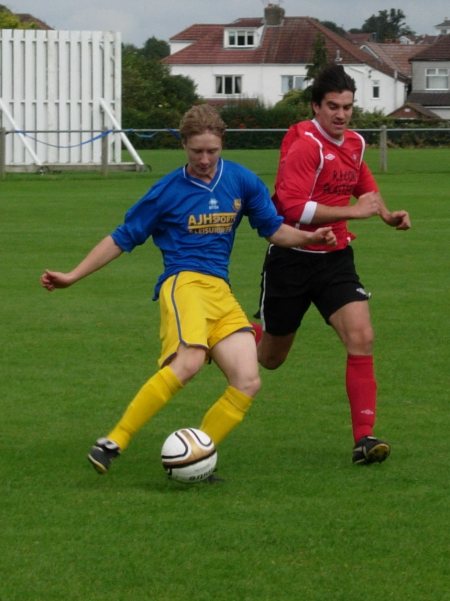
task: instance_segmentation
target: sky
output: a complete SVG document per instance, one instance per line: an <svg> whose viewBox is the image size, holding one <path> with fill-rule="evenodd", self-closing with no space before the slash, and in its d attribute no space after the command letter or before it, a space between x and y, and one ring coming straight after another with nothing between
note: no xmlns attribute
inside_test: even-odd
<svg viewBox="0 0 450 601"><path fill-rule="evenodd" d="M151 37L167 41L173 36L194 23L213 23L226 24L243 17L262 17L268 0L70 0L3 0L3 4L15 13L29 13L45 22L54 29L67 30L86 30L119 31L122 35L122 42L140 47ZM361 0L357 2L353 0L271 0L276 4L280 4L287 16L313 17L323 21L331 21L345 29L360 28L366 19L382 10L399 9L405 14L405 24L418 34L436 34L435 25L442 23L450 14L449 0L433 0L424 6L424 0Z"/></svg>

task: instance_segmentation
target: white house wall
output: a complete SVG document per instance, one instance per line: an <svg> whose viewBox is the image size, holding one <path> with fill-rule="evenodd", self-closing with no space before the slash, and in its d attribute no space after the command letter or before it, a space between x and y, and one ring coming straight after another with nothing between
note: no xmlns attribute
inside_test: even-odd
<svg viewBox="0 0 450 601"><path fill-rule="evenodd" d="M369 112L378 111L388 115L404 103L406 96L406 87L403 81L391 77L366 65L358 65L344 65L345 70L355 81L356 88L355 103L361 109ZM379 82L379 98L373 98L373 89L374 81Z"/></svg>
<svg viewBox="0 0 450 601"><path fill-rule="evenodd" d="M121 117L121 38L119 33L94 31L12 30L2 29L0 34L0 126L9 131L14 129L31 132L24 137L11 133L6 136L6 165L28 165L36 162L23 140L25 139L42 164L58 165L101 163L101 142L87 143L104 127L112 128L100 108L99 102L102 97L120 121ZM121 142L118 135L108 137L109 162L121 162ZM55 133L42 133L50 129Z"/></svg>
<svg viewBox="0 0 450 601"><path fill-rule="evenodd" d="M283 75L306 76L306 65L272 65L262 64L258 65L228 64L226 65L171 65L171 74L176 75L181 75L192 78L197 87L197 93L203 98L220 100L242 98L258 99L268 106L272 106L282 99L281 80ZM344 65L345 70L355 79L357 89L356 98L356 103L362 110L371 111L377 110L388 114L403 104L405 97L405 84L367 66L360 65ZM216 75L240 75L242 79L242 93L237 96L228 96L216 94L215 89L215 79ZM380 98L373 98L372 89L374 80L379 81L380 87Z"/></svg>

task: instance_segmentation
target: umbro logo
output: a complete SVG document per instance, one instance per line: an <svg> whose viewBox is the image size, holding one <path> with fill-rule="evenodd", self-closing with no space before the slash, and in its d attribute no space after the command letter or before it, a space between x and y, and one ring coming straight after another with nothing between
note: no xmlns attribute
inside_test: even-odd
<svg viewBox="0 0 450 601"><path fill-rule="evenodd" d="M327 160L331 161L335 159L336 158L334 154L330 153L329 153L323 157Z"/></svg>
<svg viewBox="0 0 450 601"><path fill-rule="evenodd" d="M357 288L356 291L362 295L369 299L371 297L371 293L364 290L364 288Z"/></svg>

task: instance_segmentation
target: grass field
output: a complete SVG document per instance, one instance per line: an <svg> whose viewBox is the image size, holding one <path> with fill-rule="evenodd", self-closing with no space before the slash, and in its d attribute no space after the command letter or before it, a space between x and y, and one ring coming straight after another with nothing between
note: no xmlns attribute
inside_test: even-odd
<svg viewBox="0 0 450 601"><path fill-rule="evenodd" d="M392 442L392 457L383 465L352 467L350 421L344 386L345 350L312 309L287 363L276 372L262 371L263 387L246 420L219 448L219 470L226 481L219 485L182 486L166 480L158 457L163 440L172 430L188 425L197 426L206 408L223 391L224 381L216 366L208 366L138 436L106 477L97 476L84 458L92 442L112 426L141 383L155 370L158 351L159 306L149 299L160 268L160 255L149 243L68 290L47 294L37 283L43 268L68 270L99 240L121 221L125 210L161 175L184 160L181 151L151 151L144 157L153 170L145 174L77 175L8 175L0 184L2 233L1 268L1 408L0 601L357 601L445 601L450 599L449 558L449 243L450 215L449 178L450 150L390 150L388 174L377 174L378 152L369 150L368 157L389 207L409 209L414 229L398 233L376 219L352 223L358 270L367 289L372 291L371 309L377 337L375 355L379 389L378 434ZM236 242L231 269L233 289L250 316L256 308L264 243L243 223ZM229 151L225 156L245 163L272 186L277 159L276 151Z"/></svg>

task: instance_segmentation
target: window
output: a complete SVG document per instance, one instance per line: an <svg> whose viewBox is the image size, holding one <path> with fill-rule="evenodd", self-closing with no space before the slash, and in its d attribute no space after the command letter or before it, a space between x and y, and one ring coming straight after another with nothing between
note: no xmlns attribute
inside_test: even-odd
<svg viewBox="0 0 450 601"><path fill-rule="evenodd" d="M229 47L255 47L255 30L243 30L239 29L237 30L227 30L225 33L225 45Z"/></svg>
<svg viewBox="0 0 450 601"><path fill-rule="evenodd" d="M305 76L298 76L286 75L282 77L282 82L281 84L282 88L281 90L283 94L294 89L301 90L305 88Z"/></svg>
<svg viewBox="0 0 450 601"><path fill-rule="evenodd" d="M241 94L242 88L242 77L233 75L225 75L221 76L216 76L215 80L216 82L216 94L224 95Z"/></svg>
<svg viewBox="0 0 450 601"><path fill-rule="evenodd" d="M448 79L448 68L425 68L426 86L426 90L449 90Z"/></svg>
<svg viewBox="0 0 450 601"><path fill-rule="evenodd" d="M380 97L380 82L377 80L373 80L372 83L372 98L375 99L379 99Z"/></svg>

